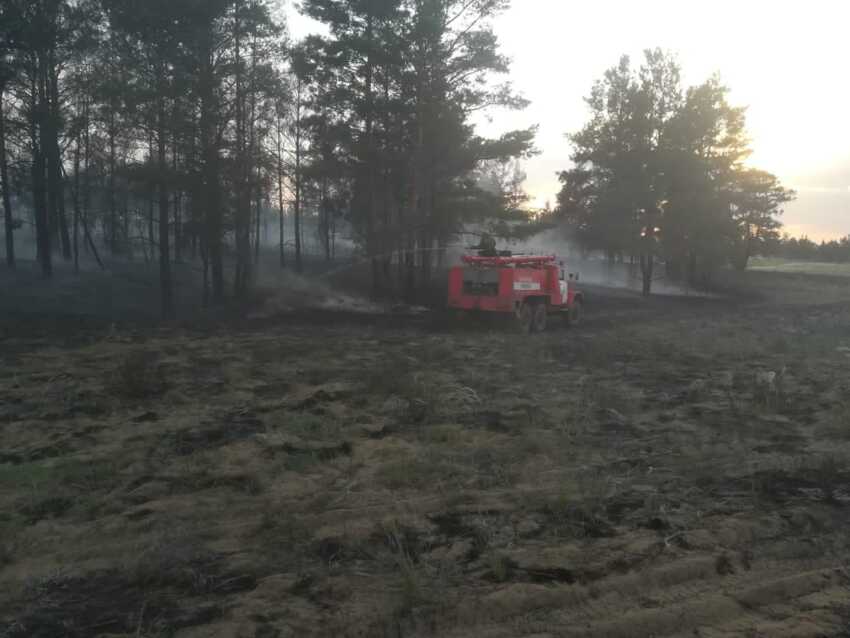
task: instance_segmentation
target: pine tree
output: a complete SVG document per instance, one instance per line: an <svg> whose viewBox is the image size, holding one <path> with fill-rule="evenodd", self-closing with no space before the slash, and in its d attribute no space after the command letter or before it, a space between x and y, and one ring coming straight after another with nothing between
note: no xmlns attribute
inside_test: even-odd
<svg viewBox="0 0 850 638"><path fill-rule="evenodd" d="M309 0L303 4L306 14L327 24L330 36L308 40L305 49L311 62L315 101L311 107L316 116L311 141L313 163L320 170L309 173L322 182L333 180L339 194L347 193L351 221L358 238L372 266L373 288L379 295L392 287L392 262L398 264L400 280L407 296L412 295L418 281L427 282L432 268L432 256L481 211L473 202L483 195L470 177L483 160L521 156L530 150L534 131L516 132L497 141L476 138L470 119L473 113L491 106L521 107L526 104L505 85L489 89L490 78L508 72L508 62L500 53L489 20L508 4L496 1L424 0L362 0L354 3L335 0ZM330 148L338 161L327 161Z"/></svg>
<svg viewBox="0 0 850 638"><path fill-rule="evenodd" d="M728 89L715 77L685 91L681 85L679 66L673 57L659 50L645 51L644 63L636 73L626 56L594 85L587 102L592 115L585 127L571 137L575 167L561 173L562 190L559 195L559 213L586 249L604 251L610 259L638 258L641 268L644 294L651 294L657 260L665 261L668 276L696 281L709 275L714 268L734 260L744 264L760 238L769 239L779 226L775 217L791 196L771 175L747 170L742 163L750 153L745 128L745 110L728 104Z"/></svg>

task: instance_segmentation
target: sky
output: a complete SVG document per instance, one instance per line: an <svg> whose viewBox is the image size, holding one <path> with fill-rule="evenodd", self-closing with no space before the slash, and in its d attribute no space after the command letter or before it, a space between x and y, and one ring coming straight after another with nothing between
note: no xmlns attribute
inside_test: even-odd
<svg viewBox="0 0 850 638"><path fill-rule="evenodd" d="M850 235L850 4L845 0L641 0L598 0L587 2L564 0L513 0L511 8L493 22L504 53L512 59L511 82L532 104L522 112L492 111L477 124L481 134L496 136L510 129L539 125L537 144L540 154L523 166L529 176L525 186L537 206L554 201L559 187L556 173L570 167L570 145L565 135L581 128L589 116L584 99L594 82L625 53L638 62L645 48L661 47L678 55L686 84L699 84L716 71L730 90L732 104L748 107L748 128L754 152L750 164L777 174L785 185L798 191L798 200L787 207L784 218L787 232L818 240ZM297 39L316 27L290 9L290 30Z"/></svg>

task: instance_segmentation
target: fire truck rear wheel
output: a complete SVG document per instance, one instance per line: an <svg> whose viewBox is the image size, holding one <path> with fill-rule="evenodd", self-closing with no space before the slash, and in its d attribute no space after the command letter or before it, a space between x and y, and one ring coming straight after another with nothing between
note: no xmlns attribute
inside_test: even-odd
<svg viewBox="0 0 850 638"><path fill-rule="evenodd" d="M540 333L545 332L547 325L547 308L545 303L537 303L534 307L532 331Z"/></svg>
<svg viewBox="0 0 850 638"><path fill-rule="evenodd" d="M528 302L523 302L516 312L517 322L521 334L528 334L532 331L534 318L533 307Z"/></svg>

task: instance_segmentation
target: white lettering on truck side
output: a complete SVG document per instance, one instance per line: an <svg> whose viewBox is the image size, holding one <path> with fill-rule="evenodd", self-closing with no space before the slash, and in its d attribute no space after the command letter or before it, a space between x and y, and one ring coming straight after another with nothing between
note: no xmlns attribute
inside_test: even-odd
<svg viewBox="0 0 850 638"><path fill-rule="evenodd" d="M537 291L541 290L541 284L537 282L523 282L519 281L514 283L514 291Z"/></svg>

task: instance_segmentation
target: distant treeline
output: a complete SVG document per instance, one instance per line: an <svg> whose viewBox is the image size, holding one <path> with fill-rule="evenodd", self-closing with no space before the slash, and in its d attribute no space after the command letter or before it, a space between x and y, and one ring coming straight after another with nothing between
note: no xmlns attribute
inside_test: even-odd
<svg viewBox="0 0 850 638"><path fill-rule="evenodd" d="M824 241L817 243L806 237L796 238L786 235L781 238L765 245L763 252L765 256L770 256L796 260L838 263L850 263L850 235L838 240Z"/></svg>

